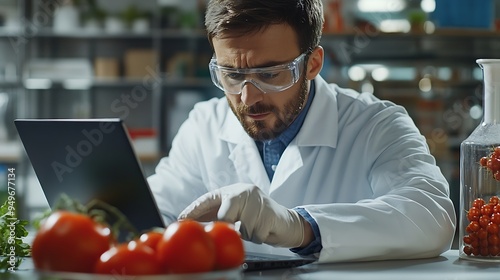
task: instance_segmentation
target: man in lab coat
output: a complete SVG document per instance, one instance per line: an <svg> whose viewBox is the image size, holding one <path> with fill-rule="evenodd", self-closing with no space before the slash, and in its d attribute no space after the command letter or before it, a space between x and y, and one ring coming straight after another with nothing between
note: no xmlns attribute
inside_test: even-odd
<svg viewBox="0 0 500 280"><path fill-rule="evenodd" d="M210 0L206 14L206 29L215 54L209 66L214 84L225 92L225 98L207 100L196 105L174 139L169 155L161 160L154 175L148 178L159 207L167 222L188 218L204 221L221 220L240 223L241 236L262 251L290 251L303 255L315 255L323 262L433 257L449 249L453 240L456 219L453 204L449 197L449 186L429 151L425 140L403 108L387 101L382 101L368 93L360 93L327 83L319 74L323 64L324 49L319 45L323 21L321 0Z"/></svg>

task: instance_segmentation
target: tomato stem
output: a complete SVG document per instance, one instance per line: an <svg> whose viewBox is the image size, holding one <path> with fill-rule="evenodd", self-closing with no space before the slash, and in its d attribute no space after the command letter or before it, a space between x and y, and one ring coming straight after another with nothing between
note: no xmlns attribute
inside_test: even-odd
<svg viewBox="0 0 500 280"><path fill-rule="evenodd" d="M54 207L53 211L62 210L64 210L83 214L87 214L87 210L85 206L76 200L72 199L67 195L63 193L60 196Z"/></svg>
<svg viewBox="0 0 500 280"><path fill-rule="evenodd" d="M128 219L120 210L113 206L102 201L98 200L91 200L86 206L89 215L95 220L99 222L105 221L105 217L107 217L110 213L117 220L111 224L111 230L114 236L117 237L122 229L126 231L127 235L127 242L138 236L138 231L131 223Z"/></svg>

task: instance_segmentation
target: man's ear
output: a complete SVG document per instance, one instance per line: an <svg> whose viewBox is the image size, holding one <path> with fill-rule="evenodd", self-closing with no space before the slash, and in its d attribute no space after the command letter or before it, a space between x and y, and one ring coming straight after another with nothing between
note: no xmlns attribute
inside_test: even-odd
<svg viewBox="0 0 500 280"><path fill-rule="evenodd" d="M307 68L306 79L309 80L313 80L318 74L321 70L323 66L324 53L324 49L320 46L317 46L309 56L307 63Z"/></svg>

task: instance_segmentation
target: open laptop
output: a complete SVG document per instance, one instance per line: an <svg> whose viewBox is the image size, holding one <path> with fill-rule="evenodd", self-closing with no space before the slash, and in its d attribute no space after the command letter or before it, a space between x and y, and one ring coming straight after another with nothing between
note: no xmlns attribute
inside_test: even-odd
<svg viewBox="0 0 500 280"><path fill-rule="evenodd" d="M131 143L130 137L123 121L119 119L17 119L14 123L49 205L53 208L62 193L77 199L84 205L94 199L99 199L119 209L139 231L165 226L157 205ZM307 258L248 253L243 269L247 271L292 267L314 262L315 258Z"/></svg>
<svg viewBox="0 0 500 280"><path fill-rule="evenodd" d="M84 204L96 199L103 201L119 209L140 232L154 227L164 227L163 221L143 173L139 162L136 157L127 132L122 123L117 119L86 120L82 119L36 119L22 120L15 120L16 128L48 202L50 206L54 207L61 194L64 193Z"/></svg>

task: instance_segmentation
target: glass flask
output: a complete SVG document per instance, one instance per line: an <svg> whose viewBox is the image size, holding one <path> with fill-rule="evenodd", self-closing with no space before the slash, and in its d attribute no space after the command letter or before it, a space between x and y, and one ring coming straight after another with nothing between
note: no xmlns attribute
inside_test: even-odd
<svg viewBox="0 0 500 280"><path fill-rule="evenodd" d="M481 122L468 138L461 143L460 152L460 185L459 246L459 257L465 259L472 259L478 261L500 262L500 204L497 200L500 196L500 59L477 59L477 63L481 67L483 74L483 118Z"/></svg>

